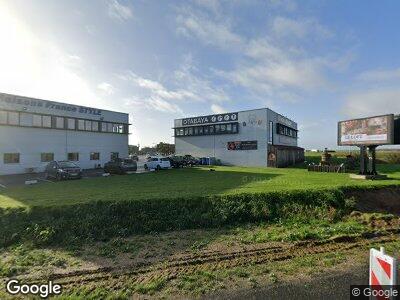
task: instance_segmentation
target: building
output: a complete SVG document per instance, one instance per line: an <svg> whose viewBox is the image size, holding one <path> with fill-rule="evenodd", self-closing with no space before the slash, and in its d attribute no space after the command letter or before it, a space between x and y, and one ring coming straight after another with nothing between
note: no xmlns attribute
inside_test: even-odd
<svg viewBox="0 0 400 300"><path fill-rule="evenodd" d="M128 157L129 118L128 114L50 101L0 93L0 175L43 171L48 162L54 160L66 160L75 161L82 168L87 169L99 167L114 157Z"/></svg>
<svg viewBox="0 0 400 300"><path fill-rule="evenodd" d="M196 157L214 157L224 165L285 167L304 160L304 149L297 146L298 130L295 122L267 108L252 110L179 119L175 119L174 126L176 154L181 155L190 154Z"/></svg>

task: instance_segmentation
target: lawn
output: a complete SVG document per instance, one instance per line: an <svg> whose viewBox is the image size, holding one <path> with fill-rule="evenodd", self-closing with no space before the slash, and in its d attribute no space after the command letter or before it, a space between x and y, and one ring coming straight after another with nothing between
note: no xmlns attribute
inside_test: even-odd
<svg viewBox="0 0 400 300"><path fill-rule="evenodd" d="M389 175L390 180L374 181L361 181L350 179L348 174L324 173L309 172L301 168L294 168L278 169L274 168L216 167L214 172L205 167L189 168L130 175L93 178L76 181L67 181L55 183L46 183L34 186L18 187L0 190L0 207L15 207L48 206L83 203L98 200L127 201L149 199L161 199L191 196L222 194L252 193L289 190L316 189L324 189L338 187L395 185L400 183L400 165L382 165L378 167L380 172Z"/></svg>

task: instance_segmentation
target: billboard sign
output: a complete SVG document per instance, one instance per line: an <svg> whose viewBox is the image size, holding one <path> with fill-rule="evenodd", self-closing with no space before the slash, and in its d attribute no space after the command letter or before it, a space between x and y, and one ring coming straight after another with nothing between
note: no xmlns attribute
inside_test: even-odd
<svg viewBox="0 0 400 300"><path fill-rule="evenodd" d="M219 123L237 121L238 117L238 113L227 113L223 114L195 117L182 119L182 126L186 126L197 125L206 124Z"/></svg>
<svg viewBox="0 0 400 300"><path fill-rule="evenodd" d="M338 123L338 145L342 146L349 145L386 145L394 143L394 116L392 113L387 115L379 116L357 119L342 121Z"/></svg>
<svg viewBox="0 0 400 300"><path fill-rule="evenodd" d="M227 143L227 149L232 151L237 150L257 150L257 141L233 141Z"/></svg>

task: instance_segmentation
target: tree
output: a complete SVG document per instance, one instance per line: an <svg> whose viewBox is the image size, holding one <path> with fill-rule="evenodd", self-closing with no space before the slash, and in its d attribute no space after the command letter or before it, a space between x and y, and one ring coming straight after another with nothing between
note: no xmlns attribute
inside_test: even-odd
<svg viewBox="0 0 400 300"><path fill-rule="evenodd" d="M175 145L173 144L165 143L161 142L157 144L155 148L157 152L163 155L170 155L175 153Z"/></svg>
<svg viewBox="0 0 400 300"><path fill-rule="evenodd" d="M139 146L133 145L129 145L128 148L129 155L138 155L139 153Z"/></svg>

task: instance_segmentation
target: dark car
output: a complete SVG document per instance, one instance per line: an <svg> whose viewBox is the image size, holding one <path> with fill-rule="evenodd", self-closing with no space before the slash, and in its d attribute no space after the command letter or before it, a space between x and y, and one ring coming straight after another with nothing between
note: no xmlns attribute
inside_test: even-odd
<svg viewBox="0 0 400 300"><path fill-rule="evenodd" d="M190 155L185 155L183 158L185 162L186 165L189 166L193 166L198 165L200 164L199 160L194 157Z"/></svg>
<svg viewBox="0 0 400 300"><path fill-rule="evenodd" d="M52 161L46 166L45 171L45 175L47 179L49 179L53 178L57 180L74 179L81 179L82 177L82 169L75 163L71 161Z"/></svg>
<svg viewBox="0 0 400 300"><path fill-rule="evenodd" d="M167 158L170 160L171 167L174 168L181 168L185 166L186 166L186 162L182 156L171 156Z"/></svg>
<svg viewBox="0 0 400 300"><path fill-rule="evenodd" d="M137 170L137 164L135 160L128 158L124 159L118 159L108 162L104 164L104 172L108 173L121 174L125 174L128 172L136 172Z"/></svg>

